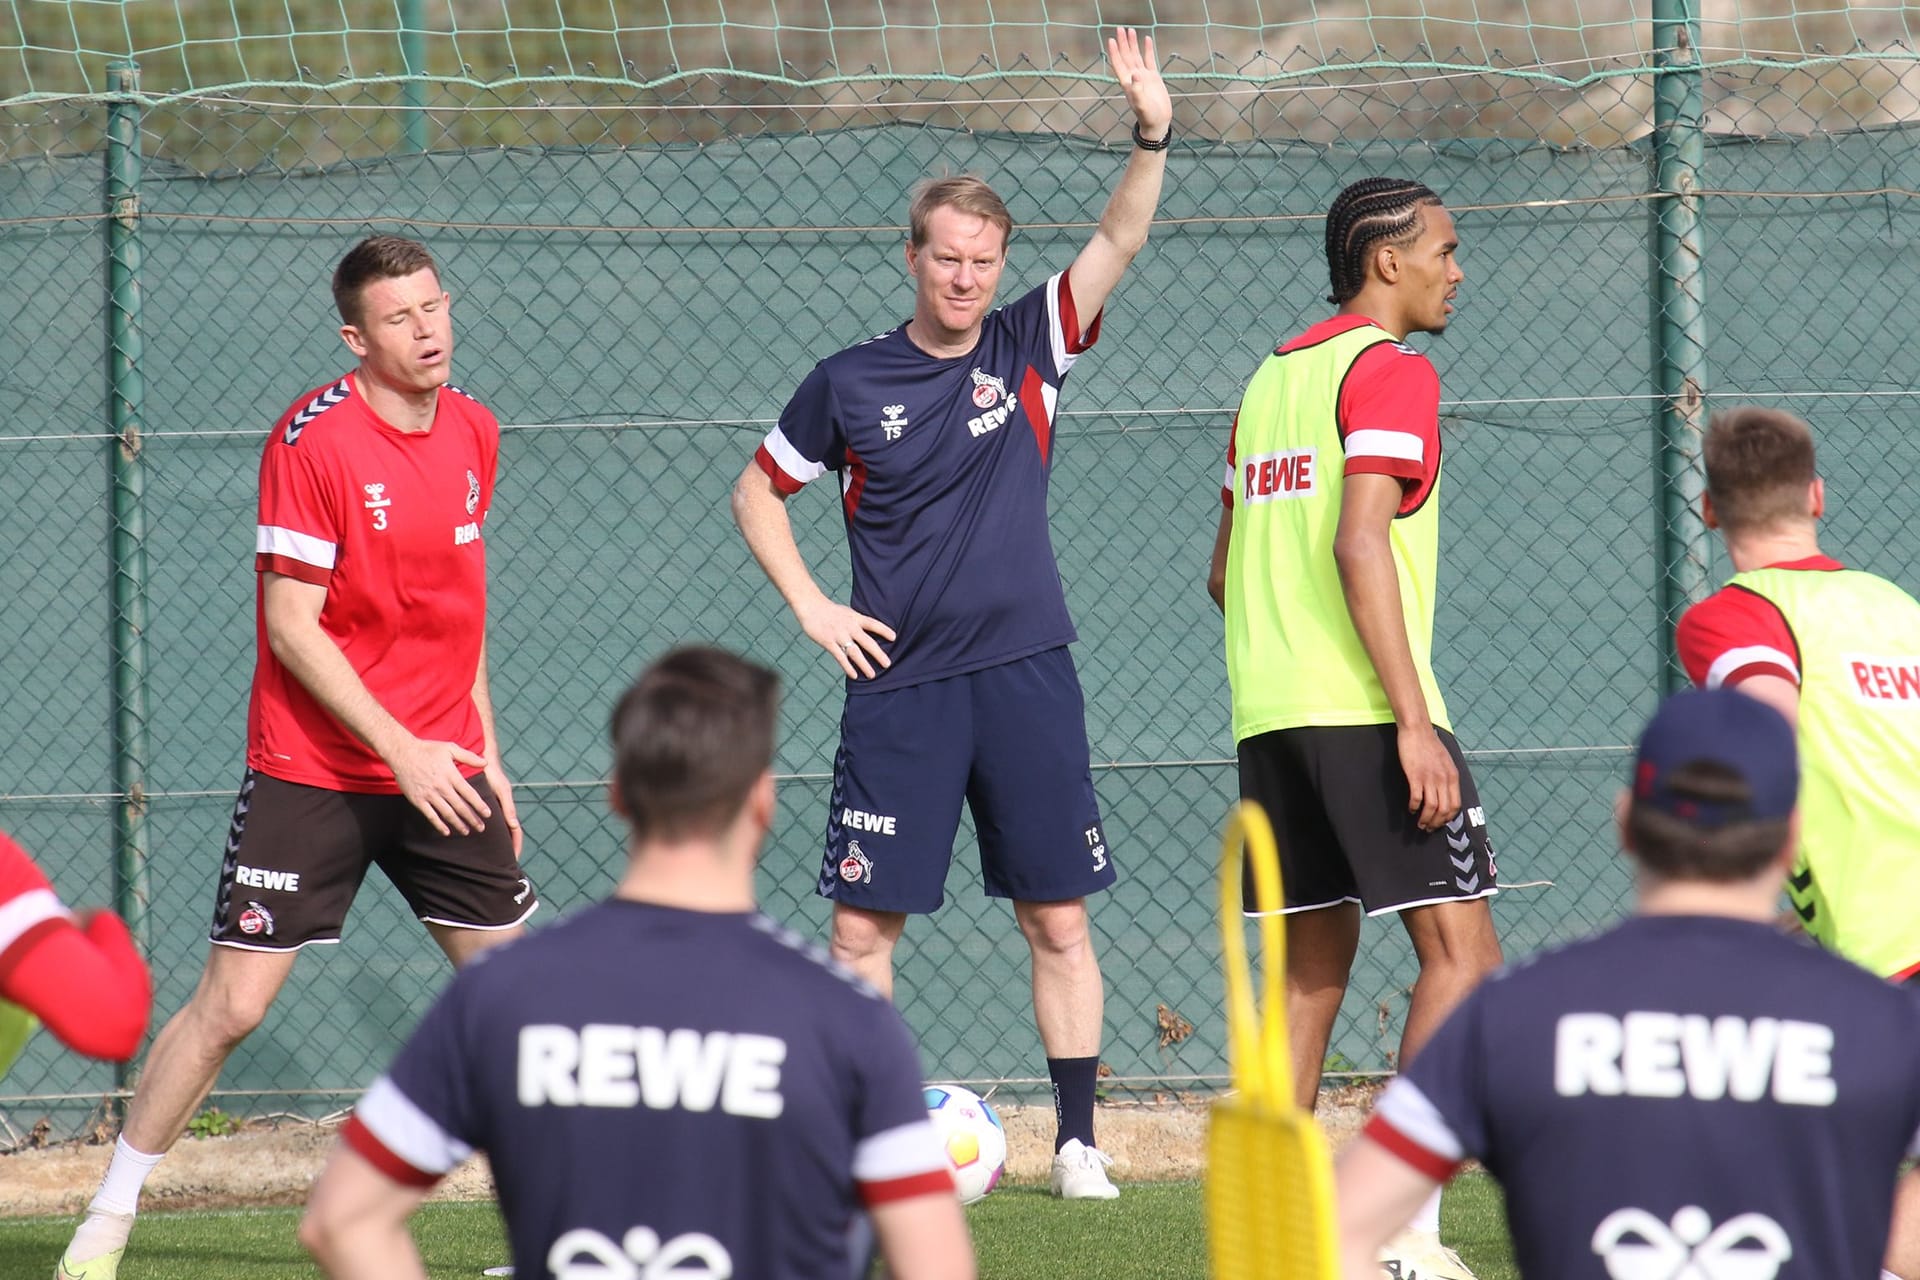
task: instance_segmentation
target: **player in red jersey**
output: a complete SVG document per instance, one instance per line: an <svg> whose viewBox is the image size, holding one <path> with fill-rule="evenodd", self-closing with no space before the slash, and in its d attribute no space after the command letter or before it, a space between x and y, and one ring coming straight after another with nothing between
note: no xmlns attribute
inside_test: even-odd
<svg viewBox="0 0 1920 1280"><path fill-rule="evenodd" d="M0 1022L12 1021L13 1027L0 1026L0 1077L4 1075L31 1025L27 1017L37 1018L68 1048L90 1057L124 1061L135 1053L146 1027L151 1004L150 976L122 920L109 910L74 915L64 906L32 859L6 834L0 831L0 1003Z"/></svg>
<svg viewBox="0 0 1920 1280"><path fill-rule="evenodd" d="M490 412L449 382L453 345L449 298L426 247L398 236L372 236L345 255L332 280L343 340L360 362L354 372L303 396L275 423L262 459L256 553L258 657L249 709L247 765L226 843L206 968L192 997L155 1039L104 1181L61 1264L61 1276L109 1280L116 1274L145 1177L184 1130L234 1048L259 1024L288 976L300 947L338 941L345 915L368 867L377 863L455 966L517 935L538 901L517 863L522 841L510 787L501 765L486 674L484 529L494 488L500 428Z"/></svg>

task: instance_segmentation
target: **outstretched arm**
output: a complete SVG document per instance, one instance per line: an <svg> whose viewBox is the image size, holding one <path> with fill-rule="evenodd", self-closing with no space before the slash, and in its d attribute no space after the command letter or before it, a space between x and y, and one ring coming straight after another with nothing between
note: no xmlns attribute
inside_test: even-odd
<svg viewBox="0 0 1920 1280"><path fill-rule="evenodd" d="M1135 146L1091 240L1073 262L1070 277L1076 313L1090 320L1098 314L1136 254L1146 242L1162 186L1167 152ZM1121 27L1107 42L1108 62L1133 111L1139 135L1152 143L1169 136L1172 112L1170 96L1157 67L1153 38L1139 39L1131 28Z"/></svg>

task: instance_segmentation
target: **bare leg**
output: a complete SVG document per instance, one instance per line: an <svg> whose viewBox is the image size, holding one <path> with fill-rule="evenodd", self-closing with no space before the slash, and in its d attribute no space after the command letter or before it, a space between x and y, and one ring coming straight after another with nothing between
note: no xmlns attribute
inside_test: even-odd
<svg viewBox="0 0 1920 1280"><path fill-rule="evenodd" d="M1313 1112L1331 1035L1344 996L1359 939L1360 911L1356 903L1344 903L1286 915L1286 1009L1293 1060L1296 1102L1301 1111Z"/></svg>
<svg viewBox="0 0 1920 1280"><path fill-rule="evenodd" d="M457 971L483 952L524 936L525 930L522 925L504 929L484 929L464 928L428 922L426 926L430 935Z"/></svg>
<svg viewBox="0 0 1920 1280"><path fill-rule="evenodd" d="M140 1151L157 1155L171 1149L214 1085L229 1054L260 1024L290 972L296 955L292 952L259 952L213 945L196 991L156 1037L145 1058L122 1134L129 1145Z"/></svg>
<svg viewBox="0 0 1920 1280"><path fill-rule="evenodd" d="M1091 939L1085 899L1046 903L1014 903L1015 916L1030 948L1035 1022L1047 1056L1053 1058L1088 1057L1098 1055L1103 1022L1103 982Z"/></svg>
<svg viewBox="0 0 1920 1280"><path fill-rule="evenodd" d="M1403 1071L1449 1014L1484 978L1502 964L1502 956L1487 899L1408 908L1400 913L1419 960L1419 970L1401 1043L1399 1066Z"/></svg>
<svg viewBox="0 0 1920 1280"><path fill-rule="evenodd" d="M844 964L890 999L894 988L892 956L907 919L906 913L875 911L835 902L832 928L831 951L834 958Z"/></svg>

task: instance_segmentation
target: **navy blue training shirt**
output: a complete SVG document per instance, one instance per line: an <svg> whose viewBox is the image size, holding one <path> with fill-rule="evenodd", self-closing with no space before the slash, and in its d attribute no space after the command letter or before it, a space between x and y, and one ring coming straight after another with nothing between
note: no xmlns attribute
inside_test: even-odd
<svg viewBox="0 0 1920 1280"><path fill-rule="evenodd" d="M853 693L901 687L978 670L1070 643L1076 639L1051 546L1047 506L1057 396L1072 364L1098 338L1098 316L1083 331L1064 272L985 317L978 346L965 356L938 359L915 346L902 326L827 357L805 378L755 456L779 490L789 495L829 471L838 472L852 564L851 607L893 627L898 639L885 645L892 667L848 685Z"/></svg>

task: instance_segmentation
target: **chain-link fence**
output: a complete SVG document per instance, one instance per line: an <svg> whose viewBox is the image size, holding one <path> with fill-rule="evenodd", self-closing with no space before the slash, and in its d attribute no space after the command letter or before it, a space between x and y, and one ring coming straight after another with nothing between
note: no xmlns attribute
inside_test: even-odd
<svg viewBox="0 0 1920 1280"><path fill-rule="evenodd" d="M686 25L685 70L577 58L535 78L525 55L440 30L418 48L388 32L332 34L347 72L260 70L261 48L196 41L153 42L141 76L103 92L105 60L26 31L0 78L0 671L0 823L38 855L68 902L126 901L140 916L163 1018L185 1000L202 964L215 869L240 765L252 649L254 481L264 430L294 395L345 370L325 283L341 252L370 227L427 239L455 296L458 378L505 422L500 489L489 525L494 699L548 918L606 891L621 844L603 801L609 703L644 661L680 640L718 641L786 673L779 821L760 882L769 911L821 931L827 908L813 896L840 693L837 675L797 629L730 526L726 495L759 438L815 358L906 318L902 193L929 171L977 171L997 183L1019 223L1004 297L1063 267L1086 239L1127 153L1125 106L1097 69L1097 14L999 26L971 66L956 30L897 18L829 33ZM1461 230L1466 283L1446 338L1428 344L1445 384L1446 532L1435 661L1486 802L1506 882L1494 911L1510 954L1523 954L1618 915L1628 890L1607 823L1630 741L1666 678L1674 608L1726 570L1685 508L1693 433L1714 401L1765 400L1808 414L1821 430L1834 550L1911 586L1920 583L1908 494L1920 467L1908 331L1920 320L1920 74L1899 9L1833 10L1858 45L1816 50L1805 23L1531 25L1518 4L1499 24L1477 14L1467 52L1436 57L1443 21L1162 26L1179 131L1158 226L1063 396L1053 482L1054 540L1077 622L1098 786L1123 881L1094 907L1108 985L1105 1057L1126 1088L1173 1089L1224 1075L1213 880L1218 826L1235 790L1219 621L1203 590L1227 426L1242 383L1271 344L1325 313L1320 213L1341 185L1372 172L1413 176L1443 192ZM220 1085L252 1109L364 1088L447 975L394 893L370 883L339 947L308 952L270 1020L235 1056ZM934 1075L1015 1082L1038 1074L1020 940L1006 907L982 897L968 828L942 914L909 925L899 990ZM1390 1070L1414 970L1397 924L1369 923L1332 1065ZM0 1117L79 1119L117 1080L41 1039L1 1088ZM847 589L837 504L811 492L792 504L800 543L830 594ZM399 47L416 79L379 80L379 50ZM1165 1034L1159 1005L1195 1030Z"/></svg>

